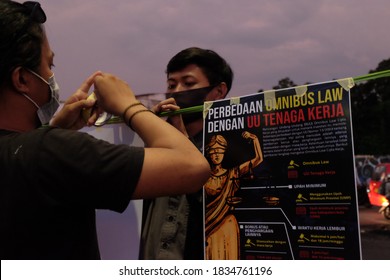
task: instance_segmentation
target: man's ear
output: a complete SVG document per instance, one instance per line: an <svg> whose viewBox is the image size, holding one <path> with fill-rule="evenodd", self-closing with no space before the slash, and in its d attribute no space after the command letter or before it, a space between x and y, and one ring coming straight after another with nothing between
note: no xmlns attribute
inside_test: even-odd
<svg viewBox="0 0 390 280"><path fill-rule="evenodd" d="M22 67L18 67L14 69L11 75L12 86L14 87L16 91L26 93L28 93L29 88L28 87L28 78L26 75L26 70Z"/></svg>
<svg viewBox="0 0 390 280"><path fill-rule="evenodd" d="M220 99L224 99L226 96L228 91L227 86L225 82L220 83L217 87L217 100Z"/></svg>

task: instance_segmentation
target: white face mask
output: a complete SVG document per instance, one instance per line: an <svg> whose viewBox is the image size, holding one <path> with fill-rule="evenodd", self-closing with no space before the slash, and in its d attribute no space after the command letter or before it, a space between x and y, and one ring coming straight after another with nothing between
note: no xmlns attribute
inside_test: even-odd
<svg viewBox="0 0 390 280"><path fill-rule="evenodd" d="M49 102L39 107L37 103L33 101L30 97L24 94L23 95L35 105L38 109L37 114L39 118L42 125L49 123L49 122L54 115L58 108L60 104L59 101L59 86L55 79L54 72L53 74L47 81L39 75L33 71L28 69L28 71L29 71L39 78L49 86L51 93L51 98Z"/></svg>

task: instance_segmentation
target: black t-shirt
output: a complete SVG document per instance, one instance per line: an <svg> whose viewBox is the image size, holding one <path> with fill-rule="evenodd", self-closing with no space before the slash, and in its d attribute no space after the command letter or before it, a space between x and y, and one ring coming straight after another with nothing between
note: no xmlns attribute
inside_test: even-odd
<svg viewBox="0 0 390 280"><path fill-rule="evenodd" d="M0 210L1 214L0 243L0 259L100 259L95 222L95 209L108 209L122 213L126 209L139 178L143 163L144 151L143 147L132 147L125 145L114 145L102 140L98 140L87 133L48 127L24 133L15 133L0 131L0 165L1 169L0 188Z"/></svg>

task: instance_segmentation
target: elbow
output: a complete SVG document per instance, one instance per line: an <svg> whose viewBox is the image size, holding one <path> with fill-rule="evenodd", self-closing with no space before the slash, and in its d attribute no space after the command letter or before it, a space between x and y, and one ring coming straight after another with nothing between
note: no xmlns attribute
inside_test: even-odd
<svg viewBox="0 0 390 280"><path fill-rule="evenodd" d="M191 183L188 185L192 185L190 186L192 187L187 190L193 193L194 193L200 190L209 178L211 174L211 171L210 166L207 160L202 156L199 160L193 161L193 165L192 170L193 170L191 178L192 178Z"/></svg>
<svg viewBox="0 0 390 280"><path fill-rule="evenodd" d="M202 186L204 185L211 175L211 169L209 163L206 158L203 158L202 161L201 166L202 164L202 174L201 176Z"/></svg>

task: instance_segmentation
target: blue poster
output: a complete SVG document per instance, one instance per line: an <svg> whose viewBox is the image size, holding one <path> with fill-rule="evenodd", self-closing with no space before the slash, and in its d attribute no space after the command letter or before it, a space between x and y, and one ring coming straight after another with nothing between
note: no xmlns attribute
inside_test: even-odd
<svg viewBox="0 0 390 280"><path fill-rule="evenodd" d="M353 85L353 79L339 80L273 91L267 91L240 97L204 103L204 154L210 162L212 174L204 186L205 228L205 259L281 260L310 259L324 260L345 259L361 259L361 253L357 198L355 183L352 129L350 106L350 89Z"/></svg>

